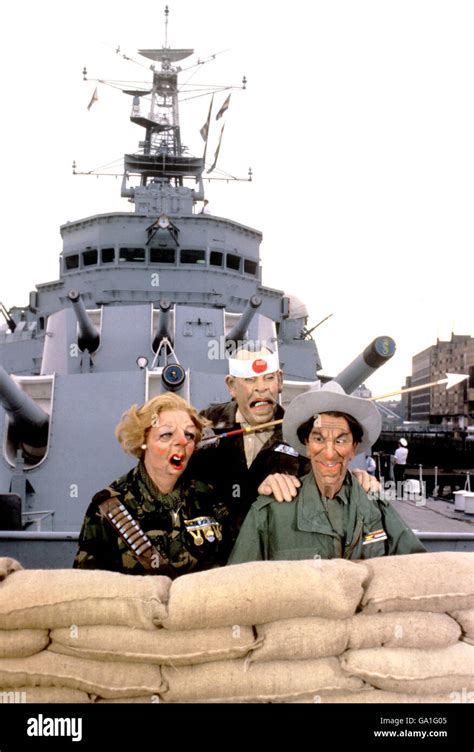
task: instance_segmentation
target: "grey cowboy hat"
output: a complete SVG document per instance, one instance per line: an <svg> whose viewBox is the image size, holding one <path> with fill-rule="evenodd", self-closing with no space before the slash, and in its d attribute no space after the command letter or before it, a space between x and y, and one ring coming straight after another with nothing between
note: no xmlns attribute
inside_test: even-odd
<svg viewBox="0 0 474 752"><path fill-rule="evenodd" d="M297 433L299 427L312 417L321 413L334 411L346 413L356 419L363 429L363 437L356 450L356 454L365 452L374 444L381 432L382 421L379 411L373 402L366 399L351 396L346 394L343 388L336 381L330 381L319 389L308 390L294 398L286 410L283 422L283 437L285 442L289 444L303 456L308 456L306 445L299 440Z"/></svg>

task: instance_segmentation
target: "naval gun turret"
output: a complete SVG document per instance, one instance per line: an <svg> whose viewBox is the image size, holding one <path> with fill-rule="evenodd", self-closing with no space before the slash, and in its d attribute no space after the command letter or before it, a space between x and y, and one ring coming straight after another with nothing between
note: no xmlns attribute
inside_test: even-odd
<svg viewBox="0 0 474 752"><path fill-rule="evenodd" d="M159 303L159 308L158 319L153 341L152 348L156 354L162 341L166 338L171 345L173 345L173 340L171 332L171 322L170 324L172 303L170 301L162 299Z"/></svg>
<svg viewBox="0 0 474 752"><path fill-rule="evenodd" d="M33 454L36 462L44 454L47 444L49 424L49 418L45 411L15 383L11 376L0 365L0 402L3 406L9 418L9 437L18 447L23 449L25 455Z"/></svg>
<svg viewBox="0 0 474 752"><path fill-rule="evenodd" d="M254 317L257 310L262 304L262 298L257 295L252 295L249 300L237 323L232 328L225 337L226 349L231 354L237 347L239 342L243 341L251 321Z"/></svg>
<svg viewBox="0 0 474 752"><path fill-rule="evenodd" d="M67 296L73 305L73 309L77 318L78 324L78 347L83 352L87 350L90 353L94 353L98 348L100 344L100 335L97 329L91 321L81 298L81 294L75 290L70 290Z"/></svg>
<svg viewBox="0 0 474 752"><path fill-rule="evenodd" d="M4 318L8 327L13 334L17 326L16 322L14 321L9 312L3 304L4 303L0 302L0 313Z"/></svg>
<svg viewBox="0 0 474 752"><path fill-rule="evenodd" d="M395 354L396 346L395 342L391 337L385 336L379 336L372 341L359 355L334 378L344 389L349 395L353 392L376 370L383 365Z"/></svg>

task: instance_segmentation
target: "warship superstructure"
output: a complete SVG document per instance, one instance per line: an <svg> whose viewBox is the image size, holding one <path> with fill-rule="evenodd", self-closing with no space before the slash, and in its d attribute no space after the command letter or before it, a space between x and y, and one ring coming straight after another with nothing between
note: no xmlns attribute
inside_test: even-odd
<svg viewBox="0 0 474 752"><path fill-rule="evenodd" d="M263 234L234 220L207 214L203 183L205 158L192 156L182 146L179 107L178 64L192 55L194 50L165 47L138 51L151 64L152 80L147 90L124 90L132 99L131 121L144 132L137 153L125 155L121 195L135 206L133 212L120 211L86 217L61 225L62 248L59 279L37 285L26 307L3 310L5 322L0 328L0 429L2 437L0 460L0 555L11 555L27 566L70 566L83 515L93 493L133 466L114 439L114 430L124 410L166 390L175 391L200 409L229 398L224 380L228 355L247 338L268 344L278 351L284 376L283 405L303 389L318 383L317 373L321 365L315 341L307 327L307 310L298 298L263 285L259 251ZM350 393L371 373L393 355L395 345L389 337L380 337L336 378Z"/></svg>

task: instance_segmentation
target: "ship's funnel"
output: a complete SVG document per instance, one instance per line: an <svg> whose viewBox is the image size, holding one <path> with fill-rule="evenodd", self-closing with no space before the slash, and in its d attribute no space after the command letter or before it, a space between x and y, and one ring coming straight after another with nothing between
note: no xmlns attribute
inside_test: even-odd
<svg viewBox="0 0 474 752"><path fill-rule="evenodd" d="M380 336L373 340L364 350L360 355L356 358L333 379L344 388L347 394L351 394L359 386L376 370L383 365L394 355L396 348L395 342L391 337L385 336Z"/></svg>
<svg viewBox="0 0 474 752"><path fill-rule="evenodd" d="M244 340L246 333L251 321L262 302L262 299L258 296L254 294L249 300L239 320L227 335L225 339L226 345L226 351L231 355Z"/></svg>
<svg viewBox="0 0 474 752"><path fill-rule="evenodd" d="M73 309L77 318L78 324L78 343L79 349L83 352L87 350L90 353L94 353L98 348L100 344L100 336L98 330L91 321L81 298L81 294L75 290L71 290L68 294L68 298L73 305Z"/></svg>

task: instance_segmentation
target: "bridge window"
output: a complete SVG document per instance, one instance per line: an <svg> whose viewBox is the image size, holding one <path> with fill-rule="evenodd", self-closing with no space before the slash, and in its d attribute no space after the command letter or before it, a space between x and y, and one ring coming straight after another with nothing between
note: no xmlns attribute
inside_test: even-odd
<svg viewBox="0 0 474 752"><path fill-rule="evenodd" d="M240 257L234 254L227 254L226 259L226 267L229 269L235 270L236 271L240 271L241 259Z"/></svg>
<svg viewBox="0 0 474 752"><path fill-rule="evenodd" d="M248 259L244 259L244 273L249 274L256 276L258 267L256 262Z"/></svg>
<svg viewBox="0 0 474 752"><path fill-rule="evenodd" d="M75 254L67 256L64 259L65 268L67 271L79 268L79 256L78 254Z"/></svg>
<svg viewBox="0 0 474 752"><path fill-rule="evenodd" d="M183 264L199 264L204 265L206 262L205 255L206 255L204 250L185 249L181 249L180 254L180 262Z"/></svg>
<svg viewBox="0 0 474 752"><path fill-rule="evenodd" d="M150 263L174 264L176 257L175 248L150 248Z"/></svg>
<svg viewBox="0 0 474 752"><path fill-rule="evenodd" d="M220 266L221 268L223 261L223 253L218 251L211 251L210 256L210 265L216 266Z"/></svg>
<svg viewBox="0 0 474 752"><path fill-rule="evenodd" d="M123 247L119 249L119 258L120 262L145 262L145 252L144 248L133 248Z"/></svg>
<svg viewBox="0 0 474 752"><path fill-rule="evenodd" d="M104 264L109 263L113 263L115 260L115 248L102 248L101 251L101 263Z"/></svg>
<svg viewBox="0 0 474 752"><path fill-rule="evenodd" d="M82 261L84 267L98 264L98 254L97 249L90 249L82 253Z"/></svg>

